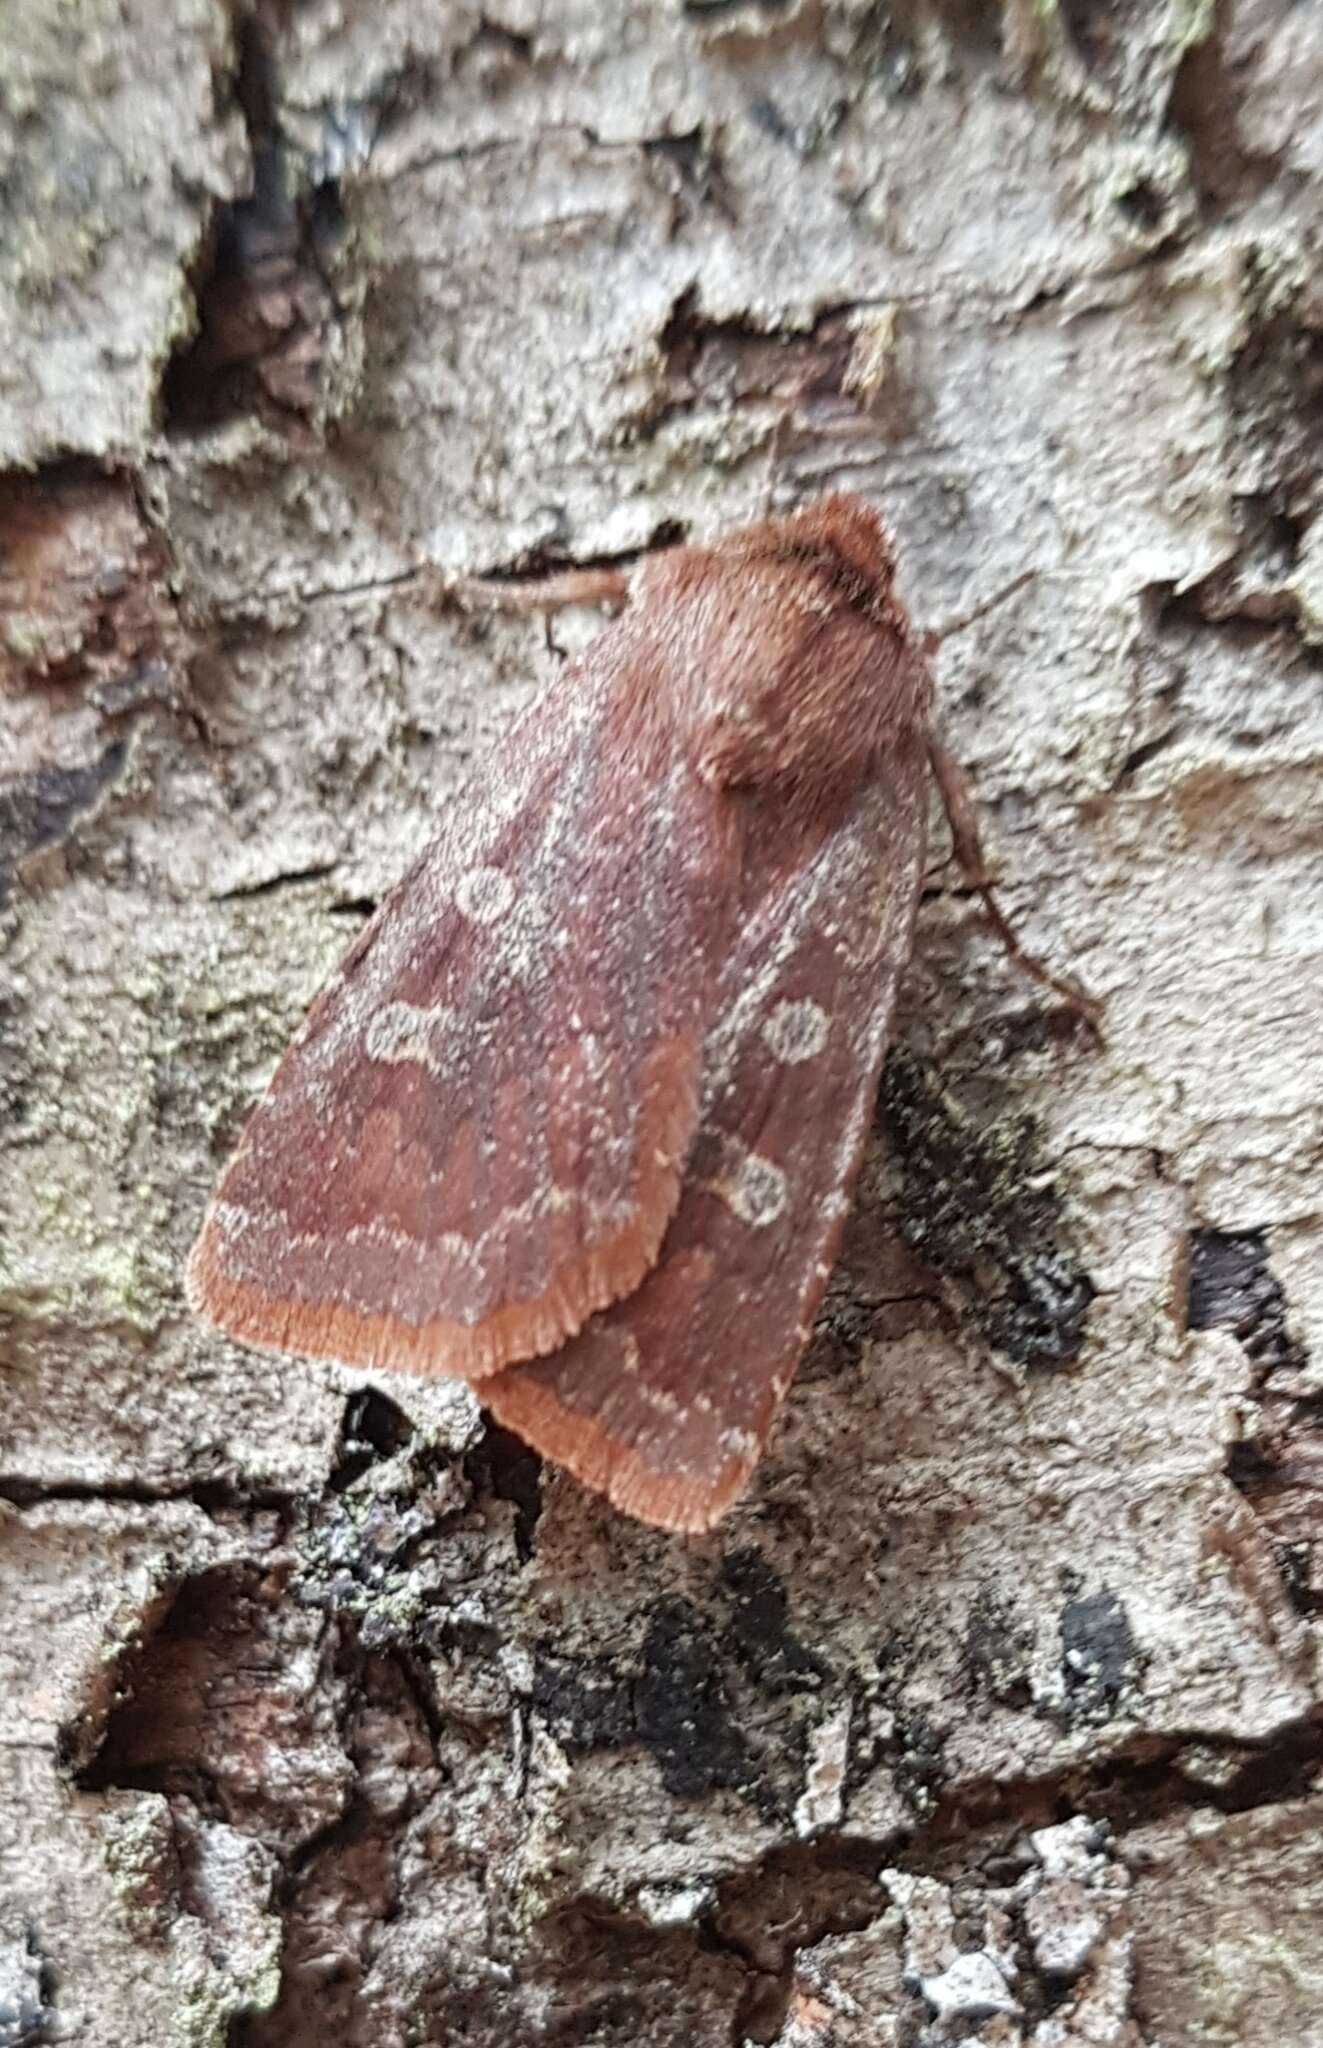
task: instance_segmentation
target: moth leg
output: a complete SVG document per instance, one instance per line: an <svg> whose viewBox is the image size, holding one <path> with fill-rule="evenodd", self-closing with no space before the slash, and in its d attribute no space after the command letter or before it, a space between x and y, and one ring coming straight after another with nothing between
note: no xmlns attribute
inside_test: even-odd
<svg viewBox="0 0 1323 2048"><path fill-rule="evenodd" d="M950 828L954 856L970 887L980 895L987 918L1009 954L1026 974L1053 991L1072 1009L1082 1016L1092 1031L1101 1038L1102 1004L1071 980L1057 975L1025 948L996 899L983 850L971 784L962 766L938 737L930 731L927 742L928 757Z"/></svg>
<svg viewBox="0 0 1323 2048"><path fill-rule="evenodd" d="M528 614L552 611L573 605L624 603L629 593L629 572L609 567L572 569L556 575L524 582L479 578L459 578L445 583L445 595L470 610Z"/></svg>

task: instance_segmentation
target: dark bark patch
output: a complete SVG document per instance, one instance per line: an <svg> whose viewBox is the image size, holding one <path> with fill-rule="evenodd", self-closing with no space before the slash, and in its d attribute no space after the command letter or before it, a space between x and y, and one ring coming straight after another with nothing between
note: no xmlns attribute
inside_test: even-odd
<svg viewBox="0 0 1323 2048"><path fill-rule="evenodd" d="M876 1878L877 1854L870 1847L832 1837L805 1844L777 1845L753 1865L723 1881L705 1929L713 1940L742 1959L748 1974L732 2039L766 2044L780 2039L795 1986L795 1966L801 1953L834 1935L843 1935L868 1927L886 1907L886 1896Z"/></svg>
<svg viewBox="0 0 1323 2048"><path fill-rule="evenodd" d="M631 1683L610 1661L565 1658L544 1646L535 1656L531 1698L533 1706L560 1745L574 1755L598 1749L623 1747L634 1740L634 1718Z"/></svg>
<svg viewBox="0 0 1323 2048"><path fill-rule="evenodd" d="M1140 176L1117 192L1115 203L1118 210L1126 220L1145 232L1155 231L1161 224L1169 209L1170 199L1152 179Z"/></svg>
<svg viewBox="0 0 1323 2048"><path fill-rule="evenodd" d="M167 566L163 543L147 528L130 480L78 461L52 464L35 475L0 478L0 681L10 687L51 686L48 702L53 717L69 709L68 685L92 684L94 704L109 714L136 708L142 696L157 700L169 694L162 677L184 645L166 582Z"/></svg>
<svg viewBox="0 0 1323 2048"><path fill-rule="evenodd" d="M1059 1624L1062 1648L1061 1667L1068 1719L1074 1722L1098 1722L1110 1718L1139 1687L1145 1665L1121 1601L1106 1585L1095 1594L1069 1600L1061 1612Z"/></svg>
<svg viewBox="0 0 1323 2048"><path fill-rule="evenodd" d="M651 1752L666 1790L682 1801L724 1788L752 1801L762 1813L784 1819L803 1790L808 1730L821 1716L824 1689L832 1684L831 1668L806 1648L790 1625L786 1592L779 1578L756 1551L744 1550L724 1560L714 1592L729 1618L716 1624L682 1596L665 1597L646 1612L644 1636L634 1663L567 1655L549 1640L536 1655L532 1703L562 1746L574 1753L638 1746Z"/></svg>
<svg viewBox="0 0 1323 2048"><path fill-rule="evenodd" d="M881 1123L897 1155L901 1171L902 1232L907 1243L928 1265L959 1280L991 1345L1025 1366L1062 1364L1080 1355L1095 1290L1091 1279L1063 1237L1060 1195L1040 1169L1034 1124L1024 1116L977 1124L943 1088L928 1066L900 1047L888 1058L880 1102Z"/></svg>
<svg viewBox="0 0 1323 2048"><path fill-rule="evenodd" d="M735 2025L748 1971L737 1951L709 1937L707 1928L691 1921L675 1926L649 1926L635 1913L617 1910L594 1898L575 1902L545 1923L539 1958L542 1984L530 1986L529 2011L506 1992L480 2031L465 2014L454 2030L417 2037L432 2042L520 2041L546 2048L625 2048L625 2044L710 2043L744 2038Z"/></svg>
<svg viewBox="0 0 1323 2048"><path fill-rule="evenodd" d="M925 1712L918 1710L896 1717L891 1773L896 1789L918 1819L925 1819L933 1810L938 1795L948 1776L944 1755L944 1739L941 1731Z"/></svg>
<svg viewBox="0 0 1323 2048"><path fill-rule="evenodd" d="M769 331L741 317L714 319L705 314L695 288L679 293L657 337L661 366L655 388L633 422L634 437L642 443L654 439L669 420L700 408L748 410L777 419L779 435L792 437L798 431L875 434L874 415L882 403L894 425L899 423L910 400L901 374L868 377L858 374L859 330L849 308L822 314L809 333ZM751 111L759 126L809 154L812 139L792 136L771 101L763 100Z"/></svg>
<svg viewBox="0 0 1323 2048"><path fill-rule="evenodd" d="M878 1771L884 1769L917 1822L927 1824L949 1775L945 1759L945 1732L922 1707L911 1704L906 1690L918 1674L923 1657L911 1639L893 1631L877 1649L876 1702L891 1712L870 1734L866 1702L860 1700L846 1776L846 1796L860 1788Z"/></svg>
<svg viewBox="0 0 1323 2048"><path fill-rule="evenodd" d="M710 207L727 220L734 219L734 209L719 143L713 130L702 124L686 131L645 140L642 147L655 176L676 202L677 221Z"/></svg>
<svg viewBox="0 0 1323 2048"><path fill-rule="evenodd" d="M137 1789L183 1797L202 1814L259 1836L306 1824L307 1808L294 1787L298 1778L297 1753L312 1733L290 1664L295 1638L305 1650L318 1638L321 1624L282 1597L282 1587L255 1566L222 1566L179 1582L117 1661L113 1704L94 1752L74 1775L82 1790ZM282 1726L289 1787L287 1798L265 1783L269 1741ZM82 1743L66 1734L66 1748L76 1755ZM276 1806L288 1809L277 1823ZM311 1794L311 1777L301 1795Z"/></svg>
<svg viewBox="0 0 1323 2048"><path fill-rule="evenodd" d="M721 1586L730 1600L731 1614L729 1640L750 1678L765 1694L776 1695L817 1691L831 1675L827 1666L802 1643L789 1626L787 1596L783 1583L759 1552L748 1548L731 1554L722 1561Z"/></svg>
<svg viewBox="0 0 1323 2048"><path fill-rule="evenodd" d="M1323 1546L1318 1539L1319 1449L1323 1404L1303 1376L1308 1363L1305 1349L1291 1330L1285 1293L1270 1266L1266 1237L1256 1230L1236 1233L1202 1230L1191 1235L1186 1319L1191 1329L1220 1328L1234 1336L1246 1355L1257 1405L1254 1428L1228 1446L1225 1469L1228 1478L1262 1519L1271 1542L1271 1554L1288 1601L1298 1614L1311 1618L1323 1611Z"/></svg>
<svg viewBox="0 0 1323 2048"><path fill-rule="evenodd" d="M1163 126L1185 144L1190 176L1205 220L1215 220L1236 202L1243 204L1262 192L1279 173L1285 150L1256 150L1246 145L1241 118L1243 65L1228 59L1218 17L1228 18L1230 9L1213 9L1210 31L1201 38L1187 42L1171 81Z"/></svg>
<svg viewBox="0 0 1323 2048"><path fill-rule="evenodd" d="M577 1751L640 1745L654 1755L664 1787L676 1798L692 1800L718 1788L756 1794L762 1787L762 1774L738 1726L719 1652L689 1601L676 1597L660 1601L651 1614L636 1677L628 1677L607 1661L567 1660L545 1650L537 1660L533 1699L562 1745Z"/></svg>
<svg viewBox="0 0 1323 2048"><path fill-rule="evenodd" d="M1191 1235L1187 1318L1190 1329L1227 1329L1240 1343L1261 1378L1281 1368L1294 1371L1304 1366L1304 1355L1288 1329L1286 1303L1281 1285L1270 1269L1265 1238L1260 1232L1230 1233L1203 1229Z"/></svg>
<svg viewBox="0 0 1323 2048"><path fill-rule="evenodd" d="M695 1608L681 1598L661 1600L653 1610L642 1653L642 1669L633 1694L637 1739L655 1756L665 1788L678 1798L694 1798L718 1787L753 1793L762 1777L735 1718L725 1678Z"/></svg>
<svg viewBox="0 0 1323 2048"><path fill-rule="evenodd" d="M1116 44L1123 32L1124 10L1118 7L1115 0L1058 0L1058 16L1069 40L1079 58L1091 70L1105 68L1111 63Z"/></svg>
<svg viewBox="0 0 1323 2048"><path fill-rule="evenodd" d="M75 767L52 766L0 783L0 909L10 900L19 865L26 856L68 838L79 818L92 809L102 791L115 782L124 768L127 751L126 741L114 740L91 762Z"/></svg>
<svg viewBox="0 0 1323 2048"><path fill-rule="evenodd" d="M734 15L760 13L770 18L787 13L793 0L683 0L683 13L700 21L708 22Z"/></svg>

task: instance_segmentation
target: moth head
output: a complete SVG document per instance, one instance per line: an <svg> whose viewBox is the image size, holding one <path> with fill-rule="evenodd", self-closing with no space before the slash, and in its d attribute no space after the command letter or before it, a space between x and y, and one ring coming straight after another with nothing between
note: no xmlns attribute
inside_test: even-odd
<svg viewBox="0 0 1323 2048"><path fill-rule="evenodd" d="M855 493L831 493L783 518L767 521L747 531L775 535L779 546L790 559L817 559L834 570L842 589L863 610L890 603L895 574L895 560L890 537L878 513Z"/></svg>

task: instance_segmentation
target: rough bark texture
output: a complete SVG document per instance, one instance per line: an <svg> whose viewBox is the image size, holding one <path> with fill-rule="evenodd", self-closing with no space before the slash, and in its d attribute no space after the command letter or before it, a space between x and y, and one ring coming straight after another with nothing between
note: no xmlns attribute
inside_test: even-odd
<svg viewBox="0 0 1323 2048"><path fill-rule="evenodd" d="M0 44L0 885L3 889L0 1516L0 2043L620 2044L1309 2044L1319 2035L1323 1139L1323 540L1318 453L1323 416L1323 21L1292 0L664 0L328 0L257 7L46 0L9 9ZM189 1322L179 1269L223 1154L305 1001L444 807L470 757L593 622L474 622L437 600L437 574L610 560L753 513L843 482L886 509L915 614L939 625L1024 572L1034 580L940 652L947 730L976 777L1006 898L1030 941L1108 1000L1105 1047L1070 1029L1004 959L937 852L858 1211L817 1334L752 1495L710 1539L678 1542L627 1524L484 1425L467 1393L272 1362Z"/></svg>

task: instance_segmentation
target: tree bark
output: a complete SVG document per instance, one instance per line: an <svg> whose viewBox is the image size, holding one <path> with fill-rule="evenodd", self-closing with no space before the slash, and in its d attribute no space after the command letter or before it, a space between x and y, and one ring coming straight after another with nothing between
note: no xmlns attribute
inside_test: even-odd
<svg viewBox="0 0 1323 2048"><path fill-rule="evenodd" d="M431 2044L987 2043L987 2048L1318 2043L1319 1965L1323 975L1323 518L1319 518L1323 22L1291 0L908 0L543 0L36 5L10 9L0 61L0 918L0 1594L0 2043ZM1107 1003L1100 1047L1004 957L936 834L916 949L845 1253L754 1489L709 1538L679 1541L625 1521L485 1422L466 1389L259 1355L188 1317L179 1272L221 1162L305 1004L498 730L597 621L471 618L440 599L447 576L611 564L840 485L885 511L914 617L934 628L1033 575L937 653L945 734L974 776L1003 897L1029 944Z"/></svg>

